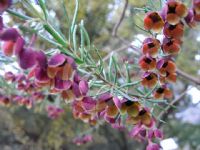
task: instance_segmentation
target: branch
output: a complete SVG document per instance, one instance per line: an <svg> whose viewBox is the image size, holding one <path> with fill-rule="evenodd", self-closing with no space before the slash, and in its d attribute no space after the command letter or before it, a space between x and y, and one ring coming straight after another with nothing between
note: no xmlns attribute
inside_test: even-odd
<svg viewBox="0 0 200 150"><path fill-rule="evenodd" d="M115 25L113 29L112 36L116 37L117 35L118 28L119 28L125 16L125 13L128 6L128 0L125 0L125 4L123 10L123 11L119 20Z"/></svg>
<svg viewBox="0 0 200 150"><path fill-rule="evenodd" d="M182 98L186 95L188 90L190 89L186 88L180 95L167 106L158 116L158 119L164 118L162 117L170 110L172 106L179 102L181 99L182 101ZM160 127L161 123L162 122L158 122L158 125L156 126Z"/></svg>
<svg viewBox="0 0 200 150"><path fill-rule="evenodd" d="M130 43L126 45L117 49L113 50L111 50L111 52L106 55L103 59L103 61L104 61L108 60L113 53L117 53L125 50L129 48L136 49L137 49L137 47L133 46L132 43ZM140 48L138 48L138 49L139 49Z"/></svg>
<svg viewBox="0 0 200 150"><path fill-rule="evenodd" d="M178 75L179 75L184 78L198 85L200 85L200 78L196 78L186 73L179 69L176 70L178 71L176 71Z"/></svg>

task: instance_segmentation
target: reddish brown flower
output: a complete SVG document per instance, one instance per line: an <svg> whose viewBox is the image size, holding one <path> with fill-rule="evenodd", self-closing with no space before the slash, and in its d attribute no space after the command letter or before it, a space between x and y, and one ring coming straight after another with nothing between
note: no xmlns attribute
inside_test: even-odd
<svg viewBox="0 0 200 150"><path fill-rule="evenodd" d="M197 13L194 9L194 20L198 22L200 21L200 13Z"/></svg>
<svg viewBox="0 0 200 150"><path fill-rule="evenodd" d="M128 100L124 102L123 102L120 109L121 114L125 114L126 113L131 117L137 117L139 113L140 105L138 102L135 102Z"/></svg>
<svg viewBox="0 0 200 150"><path fill-rule="evenodd" d="M160 80L161 84L165 84L167 82L175 83L176 82L177 74L174 72L166 72L166 76L160 76Z"/></svg>
<svg viewBox="0 0 200 150"><path fill-rule="evenodd" d="M160 47L160 41L154 38L147 38L143 41L142 50L142 51L144 55L153 57L153 58L157 57L158 51Z"/></svg>
<svg viewBox="0 0 200 150"><path fill-rule="evenodd" d="M163 42L162 46L161 46L163 51L165 54L174 55L178 54L180 50L180 41L175 39L165 38L164 37Z"/></svg>
<svg viewBox="0 0 200 150"><path fill-rule="evenodd" d="M181 2L174 0L169 0L166 4L166 5L163 10L164 16L166 20L169 24L174 25L178 24L180 22L181 18L186 17L188 13L187 7Z"/></svg>
<svg viewBox="0 0 200 150"><path fill-rule="evenodd" d="M154 98L156 99L158 99L169 98L167 99L172 98L173 95L171 90L168 88L164 86L159 88L154 92Z"/></svg>
<svg viewBox="0 0 200 150"><path fill-rule="evenodd" d="M141 118L141 123L145 125L146 126L150 126L152 123L152 119L150 113L151 112L149 112L145 109L144 109L140 111L139 114L140 120Z"/></svg>
<svg viewBox="0 0 200 150"><path fill-rule="evenodd" d="M143 77L142 81L142 85L146 87L151 88L155 86L157 84L158 80L157 74L148 72L147 72L143 75L142 79Z"/></svg>
<svg viewBox="0 0 200 150"><path fill-rule="evenodd" d="M157 12L150 12L148 13L147 13L144 19L144 28L147 30L151 30L156 33L159 33L162 29L164 25L164 22L161 17Z"/></svg>
<svg viewBox="0 0 200 150"><path fill-rule="evenodd" d="M169 38L181 39L183 37L184 31L184 24L181 22L177 23L179 24L174 25L168 24L170 23L165 23L164 29L163 32L166 37Z"/></svg>
<svg viewBox="0 0 200 150"><path fill-rule="evenodd" d="M150 127L152 124L153 123L152 118L149 111L145 108L141 109L136 117L131 116L133 117L128 117L126 121L128 124L135 124L133 125L138 124L142 124L148 127Z"/></svg>
<svg viewBox="0 0 200 150"><path fill-rule="evenodd" d="M176 71L176 67L174 62L170 60L166 60L163 59L159 60L157 64L157 68L159 71L159 72L162 76L166 76L167 72L170 73L174 73Z"/></svg>
<svg viewBox="0 0 200 150"><path fill-rule="evenodd" d="M200 14L200 0L193 0L193 8L195 12L195 13Z"/></svg>
<svg viewBox="0 0 200 150"><path fill-rule="evenodd" d="M154 58L143 56L144 57L140 58L139 62L140 68L144 70L145 71L147 71L152 70L156 68L156 59Z"/></svg>
<svg viewBox="0 0 200 150"><path fill-rule="evenodd" d="M69 80L72 75L73 69L75 69L75 64L73 59L63 54L57 54L50 58L50 59L48 63L48 68L47 70L49 78L55 78L56 76L63 80Z"/></svg>

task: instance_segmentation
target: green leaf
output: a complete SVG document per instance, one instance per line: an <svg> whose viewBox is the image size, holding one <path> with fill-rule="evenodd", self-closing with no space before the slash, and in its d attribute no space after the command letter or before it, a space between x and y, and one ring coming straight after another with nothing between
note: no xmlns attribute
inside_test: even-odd
<svg viewBox="0 0 200 150"><path fill-rule="evenodd" d="M44 0L38 0L39 4L43 11L45 18L46 21L48 17L48 14L45 2Z"/></svg>
<svg viewBox="0 0 200 150"><path fill-rule="evenodd" d="M76 0L76 4L73 18L71 26L71 34L73 32L75 25L78 13L79 5L79 0Z"/></svg>
<svg viewBox="0 0 200 150"><path fill-rule="evenodd" d="M62 37L53 27L54 26L52 26L48 23L46 24L44 24L44 28L48 33L52 35L54 39L64 47L67 47L68 45L67 41L64 39Z"/></svg>
<svg viewBox="0 0 200 150"><path fill-rule="evenodd" d="M154 91L157 87L157 83L154 88L149 91L145 96L145 98L148 98Z"/></svg>
<svg viewBox="0 0 200 150"><path fill-rule="evenodd" d="M125 98L131 101L136 101L128 95L122 92L121 90L115 89L118 93L119 94Z"/></svg>
<svg viewBox="0 0 200 150"><path fill-rule="evenodd" d="M23 20L29 20L34 19L30 17L23 14L21 14L13 10L9 9L7 9L7 12L12 15L17 17Z"/></svg>
<svg viewBox="0 0 200 150"><path fill-rule="evenodd" d="M168 101L166 100L159 100L147 99L149 100L145 100L153 103L166 103Z"/></svg>
<svg viewBox="0 0 200 150"><path fill-rule="evenodd" d="M142 95L145 95L145 93L141 90L139 88L135 88L136 92L137 92Z"/></svg>
<svg viewBox="0 0 200 150"><path fill-rule="evenodd" d="M137 81L133 82L124 84L121 86L119 87L121 88L128 87L136 85L137 85L142 81Z"/></svg>
<svg viewBox="0 0 200 150"><path fill-rule="evenodd" d="M26 7L28 11L36 17L42 19L40 20L44 20L44 17L43 19L44 16L41 16L41 15L33 6L30 2L31 1L25 0L23 0L23 3Z"/></svg>
<svg viewBox="0 0 200 150"><path fill-rule="evenodd" d="M84 21L82 20L80 25L80 29L81 27L83 34L84 32L84 36L86 39L87 46L90 51L90 40L89 35L87 31L84 26Z"/></svg>
<svg viewBox="0 0 200 150"><path fill-rule="evenodd" d="M48 38L44 35L42 35L42 34L38 32L39 31L32 28L29 28L25 26L20 25L20 27L19 25L20 30L31 33L39 35L40 37L53 45L57 47L61 47L62 46L58 43Z"/></svg>
<svg viewBox="0 0 200 150"><path fill-rule="evenodd" d="M77 25L75 25L73 32L73 42L74 50L77 51L77 41L76 37L77 29Z"/></svg>
<svg viewBox="0 0 200 150"><path fill-rule="evenodd" d="M66 20L69 26L70 23L70 21L69 17L65 4L64 0L62 0L62 4L64 12L64 16L66 17Z"/></svg>
<svg viewBox="0 0 200 150"><path fill-rule="evenodd" d="M84 62L84 61L79 58L75 58L75 62L80 65L85 63Z"/></svg>
<svg viewBox="0 0 200 150"><path fill-rule="evenodd" d="M112 57L115 71L114 82L115 85L117 81L117 63L113 55Z"/></svg>
<svg viewBox="0 0 200 150"><path fill-rule="evenodd" d="M125 65L126 71L126 75L127 81L125 82L130 83L131 81L129 68L129 65L126 61Z"/></svg>
<svg viewBox="0 0 200 150"><path fill-rule="evenodd" d="M112 57L110 57L109 62L108 72L109 80L112 81L113 81L113 75L112 71L113 67L112 69L113 65L113 61Z"/></svg>

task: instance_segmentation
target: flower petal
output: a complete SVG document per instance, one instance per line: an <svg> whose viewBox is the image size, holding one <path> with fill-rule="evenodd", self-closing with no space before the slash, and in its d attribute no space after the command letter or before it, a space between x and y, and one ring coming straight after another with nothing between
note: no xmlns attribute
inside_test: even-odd
<svg viewBox="0 0 200 150"><path fill-rule="evenodd" d="M50 80L48 76L47 75L47 71L39 67L35 69L35 78L37 82L42 83L46 83L50 82Z"/></svg>
<svg viewBox="0 0 200 150"><path fill-rule="evenodd" d="M72 86L72 82L70 80L66 81L58 78L55 78L55 89L60 90L67 90Z"/></svg>
<svg viewBox="0 0 200 150"><path fill-rule="evenodd" d="M85 110L87 111L91 111L95 108L96 104L96 101L90 97L84 97L82 101L82 105Z"/></svg>
<svg viewBox="0 0 200 150"><path fill-rule="evenodd" d="M79 87L80 91L82 94L82 95L86 95L89 89L88 82L84 80L81 80L79 83Z"/></svg>
<svg viewBox="0 0 200 150"><path fill-rule="evenodd" d="M19 54L19 55L18 59L19 57L19 63L21 68L24 69L28 69L32 67L36 64L36 56L34 51L30 49L23 49Z"/></svg>
<svg viewBox="0 0 200 150"><path fill-rule="evenodd" d="M57 54L52 57L50 59L48 63L48 66L51 67L57 67L63 64L66 60L66 56L62 54Z"/></svg>
<svg viewBox="0 0 200 150"><path fill-rule="evenodd" d="M20 36L18 32L15 28L8 28L10 29L3 30L0 34L0 39L4 41L10 41L8 40L16 41L19 36Z"/></svg>
<svg viewBox="0 0 200 150"><path fill-rule="evenodd" d="M20 36L19 36L16 41L15 44L14 50L14 54L18 56L21 51L22 51L25 44L25 40Z"/></svg>

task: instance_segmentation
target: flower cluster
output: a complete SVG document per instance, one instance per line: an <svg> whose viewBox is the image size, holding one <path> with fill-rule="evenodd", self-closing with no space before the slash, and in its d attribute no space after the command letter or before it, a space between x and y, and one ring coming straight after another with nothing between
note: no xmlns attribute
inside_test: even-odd
<svg viewBox="0 0 200 150"><path fill-rule="evenodd" d="M62 54L56 54L52 57L48 58L43 51L36 50L25 42L24 38L20 34L18 30L14 28L3 28L3 20L1 16L1 21L0 36L0 40L3 42L2 47L3 52L6 56L10 56L14 55L17 57L20 67L25 70L30 69L28 76L28 80L33 78L35 83L31 84L27 83L27 79L25 83L19 81L18 85L18 89L23 89L28 88L29 90L31 85L36 89L41 89L44 87L49 88L49 93L58 93L67 101L80 100L84 98L87 94L88 90L88 85L87 81L83 80L78 73L76 68L76 64L73 58L69 56ZM4 6L2 9L2 14L10 5L11 1L6 1L0 5ZM5 77L9 80L16 81L15 77L13 77L11 73L7 73Z"/></svg>
<svg viewBox="0 0 200 150"><path fill-rule="evenodd" d="M146 149L148 150L159 150L160 148L160 146L158 144L151 142L156 139L161 139L163 138L163 134L162 131L158 130L160 129L153 128L155 129L149 128L145 128L143 125L139 124L137 125L133 128L129 134L130 134L130 137L134 137L135 138L139 141L143 141L144 142L147 138L149 142L149 143ZM153 148L154 146L154 149Z"/></svg>
<svg viewBox="0 0 200 150"><path fill-rule="evenodd" d="M180 1L172 0L168 0L163 8L160 12L148 12L144 19L144 27L146 30L150 30L154 32L156 36L149 37L144 40L142 46L142 51L143 55L139 61L140 68L144 71L142 78L142 86L149 88L158 87L154 91L153 95L155 99L171 98L173 96L171 91L168 87L168 83L172 83L176 82L176 66L173 60L173 56L176 56L180 51L182 42L182 38L184 34L184 21L190 27L195 27L196 22L200 21L198 19L200 12L200 0L193 0L193 5L191 9L188 9L186 5ZM149 146L146 148L149 150L155 149L159 149L159 146L153 143L149 139ZM160 33L161 31L164 36L162 41L156 38L158 33ZM139 129L142 133L138 132L140 136L145 135L143 130ZM156 138L157 132L154 133ZM138 131L138 128L135 130ZM159 85L159 87L156 86Z"/></svg>
<svg viewBox="0 0 200 150"><path fill-rule="evenodd" d="M97 124L97 119L102 119L111 124L113 128L122 129L127 125L131 125L132 126L136 125L141 126L145 128L151 128L155 126L155 119L152 117L148 108L144 108L139 102L135 101L135 102L125 99L125 98L121 99L116 96L114 96L109 93L105 93L101 95L95 100L90 97L86 97L80 101L74 101L73 106L73 111L74 117L80 119L93 125ZM125 118L125 123L123 120L122 122L122 117Z"/></svg>
<svg viewBox="0 0 200 150"><path fill-rule="evenodd" d="M3 95L8 95L7 96L1 96L1 104L4 105L8 105L12 103L14 104L18 104L18 105L22 106L22 105L27 107L28 108L32 108L32 106L36 103L40 102L45 99L43 98L45 97L41 90L35 85L35 83L28 79L25 75L21 74L16 75L11 72L6 72L4 77L5 81L12 83L12 85L16 85L15 86L14 88L18 90L18 93L14 94L12 92L10 96L9 97L8 94L9 93L2 93L2 95Z"/></svg>

